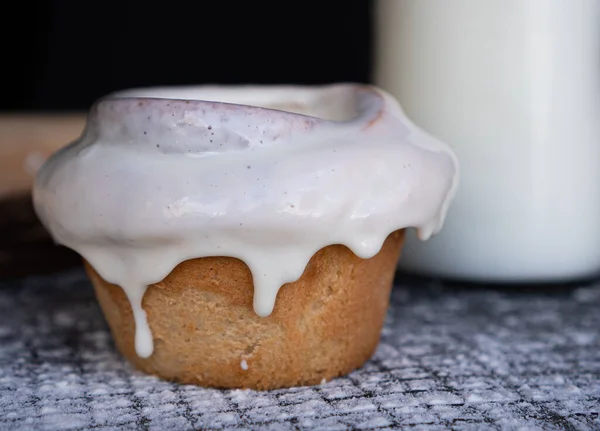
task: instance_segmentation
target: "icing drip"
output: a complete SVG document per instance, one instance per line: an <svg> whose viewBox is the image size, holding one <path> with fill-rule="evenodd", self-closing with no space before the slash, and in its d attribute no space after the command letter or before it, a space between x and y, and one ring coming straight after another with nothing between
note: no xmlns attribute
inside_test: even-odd
<svg viewBox="0 0 600 431"><path fill-rule="evenodd" d="M135 346L138 356L149 357L153 351L153 339L142 302L147 286L163 280L181 261L208 256L228 256L242 259L252 271L254 286L254 311L260 316L271 315L280 286L299 279L311 257L320 249L331 244L345 244L360 258L374 257L391 231L415 226L423 240L439 231L458 182L457 160L447 146L414 127L391 96L374 88L356 85L333 85L318 87L208 87L136 90L112 95L96 103L90 113L88 127L80 139L52 156L37 174L33 200L38 215L57 242L71 248L83 256L106 281L122 286L130 302L136 327ZM269 106L290 112L249 105Z"/></svg>
<svg viewBox="0 0 600 431"><path fill-rule="evenodd" d="M137 354L141 357L146 358L151 356L153 351L153 343L152 334L147 319L147 315L142 306L142 300L148 285L138 284L126 280L123 282L124 290L131 305L135 326L135 347Z"/></svg>

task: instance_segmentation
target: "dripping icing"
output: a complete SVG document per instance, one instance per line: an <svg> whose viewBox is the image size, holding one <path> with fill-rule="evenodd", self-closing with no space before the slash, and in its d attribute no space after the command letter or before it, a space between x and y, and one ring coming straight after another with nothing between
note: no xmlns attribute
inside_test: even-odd
<svg viewBox="0 0 600 431"><path fill-rule="evenodd" d="M375 256L389 233L407 227L416 227L423 241L440 230L458 181L458 163L449 148L412 124L392 97L376 88L350 84L315 87L209 87L138 89L110 95L93 105L85 131L79 140L52 156L37 174L33 200L39 217L57 242L71 248L83 256L106 281L122 286L130 302L136 326L135 347L139 357L149 357L153 350L153 340L142 302L147 286L163 280L177 264L189 259L210 256L228 256L242 259L251 270L254 284L254 310L260 317L271 315L280 286L299 279L311 257L320 249L331 244L345 244L361 259Z"/></svg>

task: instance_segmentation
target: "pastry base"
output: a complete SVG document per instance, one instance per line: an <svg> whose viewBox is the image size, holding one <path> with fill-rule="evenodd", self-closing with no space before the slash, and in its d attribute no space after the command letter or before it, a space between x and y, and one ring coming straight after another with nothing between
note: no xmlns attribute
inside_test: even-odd
<svg viewBox="0 0 600 431"><path fill-rule="evenodd" d="M404 231L396 231L387 238L380 252L371 259L360 259L345 246L334 245L323 248L313 256L300 279L281 288L272 314L267 317L258 317L253 310L253 284L250 270L241 260L227 257L211 257L188 260L177 266L163 281L149 286L143 299L143 304L154 339L154 353L146 359L137 356L134 347L134 322L129 302L121 288L103 280L86 261L85 266L119 351L139 369L167 380L218 388L248 388L260 390L317 384L348 373L364 364L373 354L378 344L388 305L394 273L404 238Z"/></svg>

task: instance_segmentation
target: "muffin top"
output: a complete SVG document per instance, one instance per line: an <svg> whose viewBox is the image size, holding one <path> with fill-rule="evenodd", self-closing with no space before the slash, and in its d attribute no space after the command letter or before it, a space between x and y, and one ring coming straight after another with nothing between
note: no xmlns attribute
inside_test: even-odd
<svg viewBox="0 0 600 431"><path fill-rule="evenodd" d="M34 204L39 217L57 242L73 249L86 259L106 281L122 286L132 302L137 327L144 316L140 301L147 285L160 281L177 265L187 259L210 256L227 256L242 259L252 271L254 283L254 309L262 317L271 314L279 287L300 277L313 254L327 245L342 244L364 259L375 255L388 235L398 229L415 227L423 240L440 230L458 182L458 163L449 147L416 127L390 95L375 87L353 84L317 86L212 86L136 89L112 94L95 102L89 114L86 128L80 138L53 155L38 173L34 187Z"/></svg>

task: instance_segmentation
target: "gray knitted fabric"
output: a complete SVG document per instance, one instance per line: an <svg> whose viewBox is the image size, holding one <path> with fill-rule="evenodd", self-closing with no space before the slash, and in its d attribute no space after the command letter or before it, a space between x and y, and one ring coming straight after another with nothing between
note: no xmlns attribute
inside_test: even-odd
<svg viewBox="0 0 600 431"><path fill-rule="evenodd" d="M394 291L388 318L377 354L366 366L346 377L318 386L263 392L207 389L164 382L133 370L116 352L91 287L80 268L52 276L29 278L0 283L0 430L134 429L155 430L220 429L320 429L324 430L412 428L428 430L449 429L600 429L600 285L531 290L464 288L417 280L400 280Z"/></svg>

